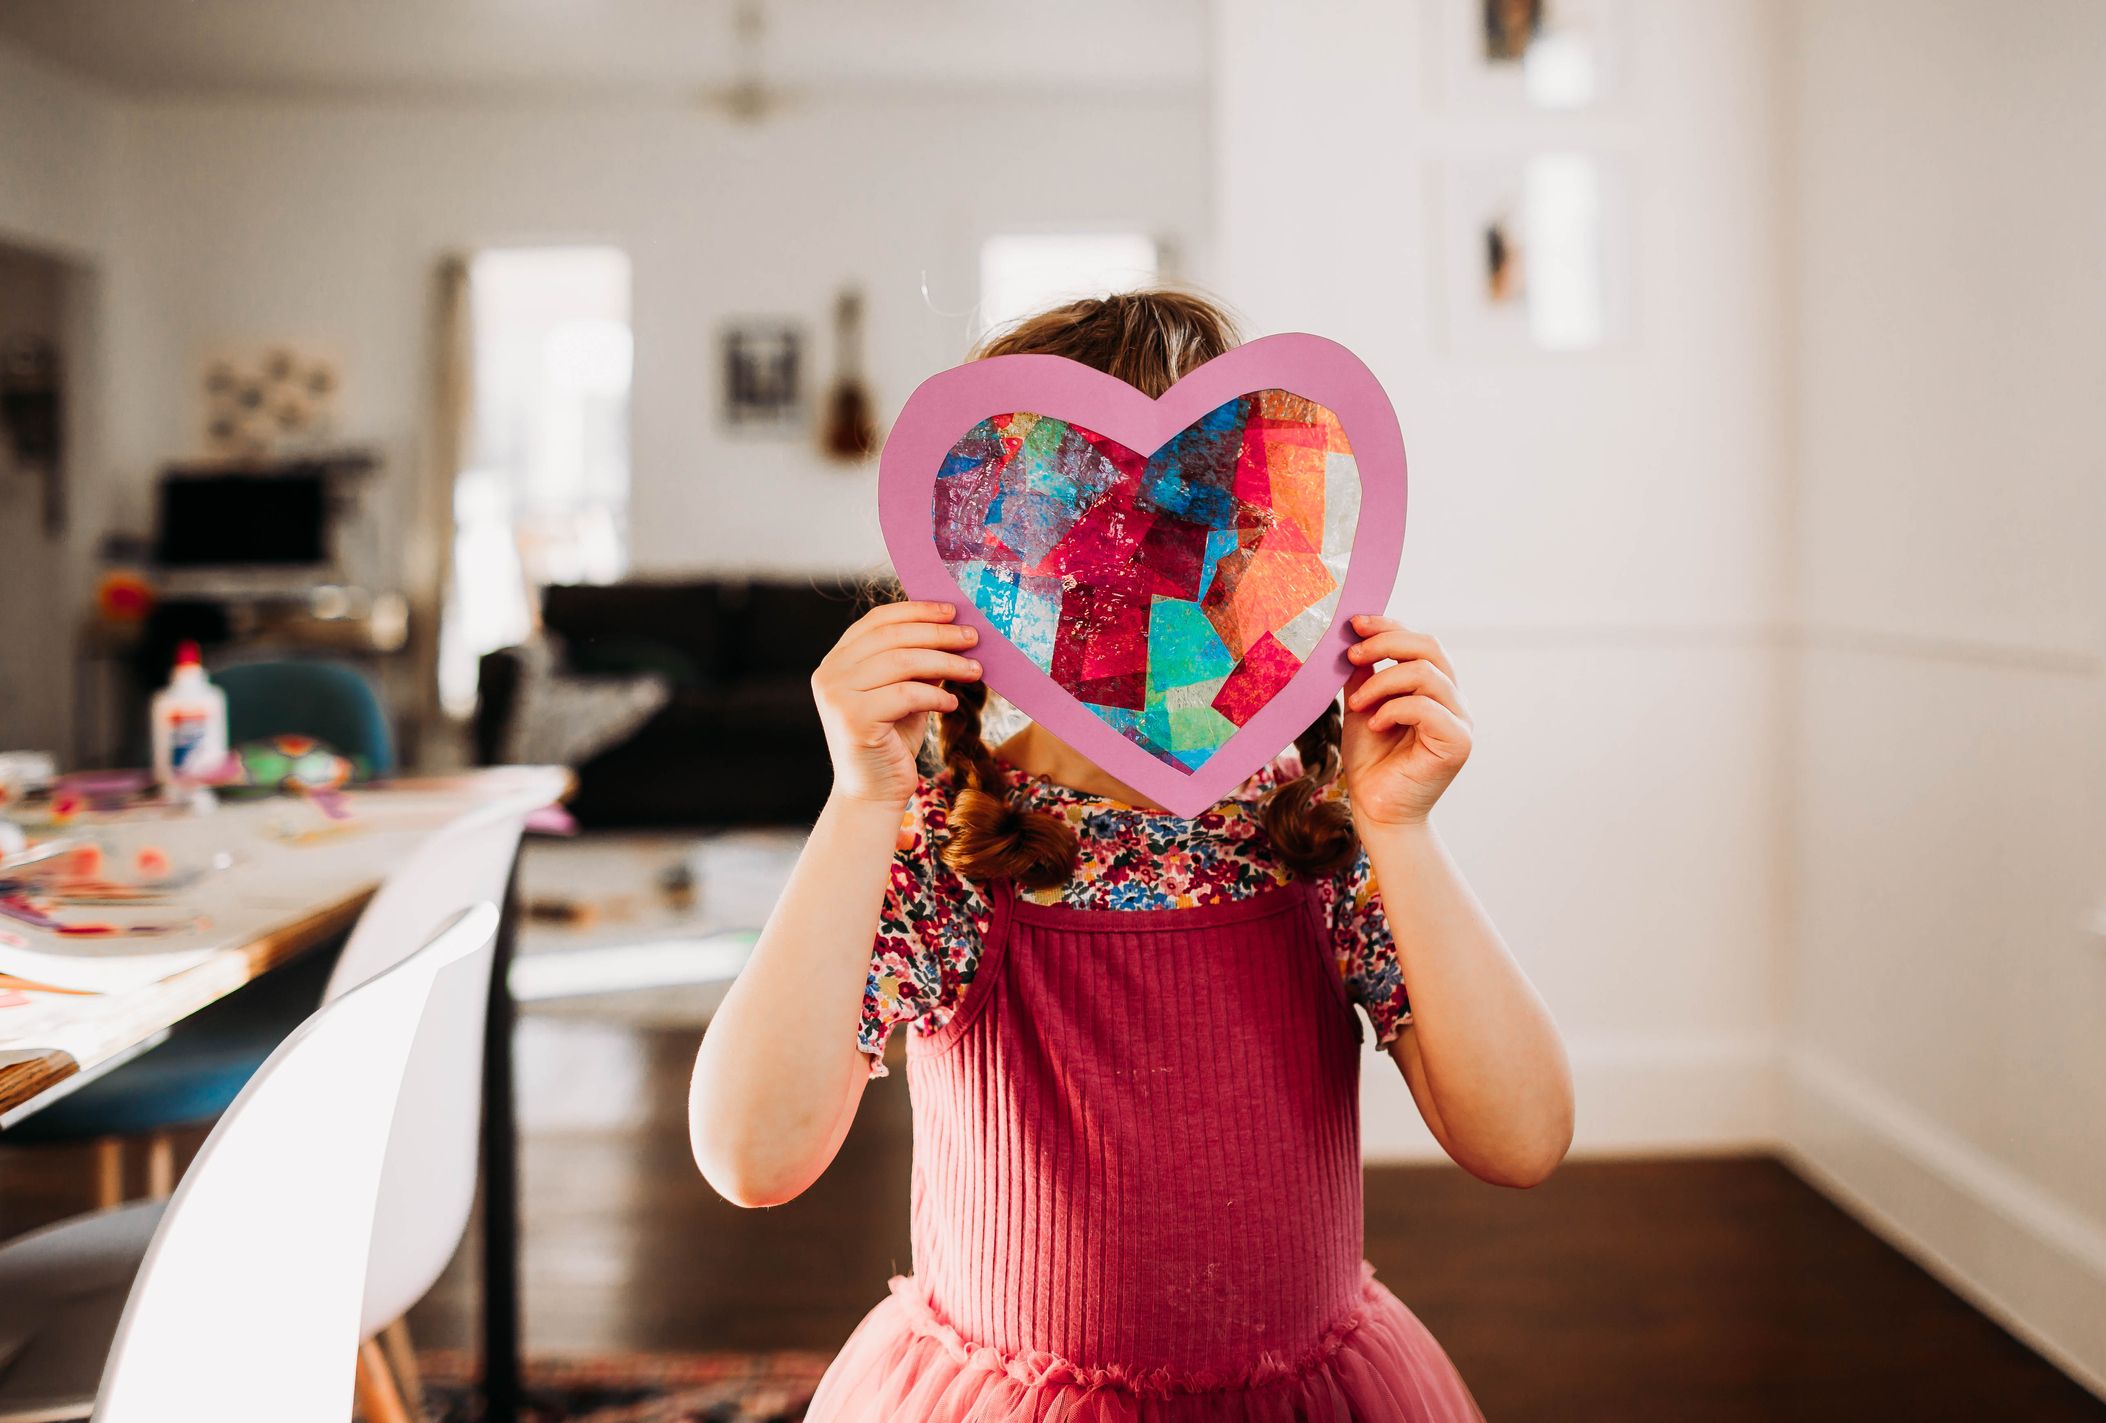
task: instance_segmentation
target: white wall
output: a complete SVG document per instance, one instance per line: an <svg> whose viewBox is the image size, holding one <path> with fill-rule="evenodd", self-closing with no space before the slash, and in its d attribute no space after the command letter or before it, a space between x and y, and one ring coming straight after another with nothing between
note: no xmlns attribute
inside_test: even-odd
<svg viewBox="0 0 2106 1423"><path fill-rule="evenodd" d="M1799 659L1793 735L1797 763L1787 1137L1802 1164L1914 1252L2100 1391L2106 1392L2106 563L2106 450L2097 410L2106 385L2106 170L2096 146L2106 127L2106 9L2084 0L2005 6L1884 0L1801 0L1792 12L1798 443L1798 599L1809 642Z"/></svg>
<svg viewBox="0 0 2106 1423"><path fill-rule="evenodd" d="M107 463L99 401L105 383L96 323L115 231L117 105L97 90L0 46L0 243L34 259L13 264L9 272L39 291L21 290L0 334L37 328L59 341L68 398L66 465L70 519L57 537L45 533L40 481L0 458L0 748L27 747L69 753L74 689L73 644L86 585L86 556L104 520Z"/></svg>
<svg viewBox="0 0 2106 1423"><path fill-rule="evenodd" d="M338 352L346 370L346 425L388 451L395 488L408 490L427 385L428 280L441 252L478 245L586 240L619 244L634 260L633 540L637 572L863 569L883 559L872 511L874 470L829 466L809 446L727 438L718 425L716 343L729 316L790 314L809 321L820 380L829 376L831 296L840 282L866 287L873 379L888 417L922 376L957 362L969 340L979 237L996 229L1133 225L1192 246L1208 221L1205 110L1199 97L998 98L985 94L953 97L807 99L755 129L733 127L716 114L658 104L425 105L400 103L143 101L127 112L122 159L127 210L140 216L131 255L147 297L127 319L123 343L139 364L122 446L137 474L197 441L193 394L198 354L218 342L288 338Z"/></svg>
<svg viewBox="0 0 2106 1423"><path fill-rule="evenodd" d="M1369 361L1397 403L1412 468L1410 527L1394 614L1447 640L1479 721L1479 751L1441 811L1446 834L1567 1033L1580 1081L1580 1151L1763 1143L1774 1130L1772 1047L1780 1005L1779 632L1782 540L1775 48L1771 12L1756 0L1630 3L1620 96L1596 115L1496 117L1454 112L1433 84L1440 5L1314 0L1289 24L1264 0L1226 0L1220 10L1216 78L1219 286L1244 305L1256 330L1308 329L1339 337ZM1447 154L1518 154L1577 145L1615 160L1630 182L1639 288L1632 336L1621 348L1584 358L1455 356L1438 331L1433 163ZM1365 1135L1374 1155L1435 1150L1388 1063L1373 1061Z"/></svg>
<svg viewBox="0 0 2106 1423"><path fill-rule="evenodd" d="M89 258L105 252L112 234L115 176L112 155L118 119L115 103L89 84L0 45L0 238Z"/></svg>

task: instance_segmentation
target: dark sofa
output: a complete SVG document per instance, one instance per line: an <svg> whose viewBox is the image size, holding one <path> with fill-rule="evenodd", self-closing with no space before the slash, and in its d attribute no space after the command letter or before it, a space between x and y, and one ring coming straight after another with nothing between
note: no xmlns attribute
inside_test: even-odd
<svg viewBox="0 0 2106 1423"><path fill-rule="evenodd" d="M585 827L800 824L814 818L830 788L831 770L808 679L820 660L869 602L869 590L860 582L840 580L789 582L710 580L549 587L543 594L542 622L563 648L566 671L583 675L652 672L667 679L671 701L632 736L580 765L570 810ZM504 649L482 658L475 729L477 756L485 765L498 758L523 667L517 649Z"/></svg>

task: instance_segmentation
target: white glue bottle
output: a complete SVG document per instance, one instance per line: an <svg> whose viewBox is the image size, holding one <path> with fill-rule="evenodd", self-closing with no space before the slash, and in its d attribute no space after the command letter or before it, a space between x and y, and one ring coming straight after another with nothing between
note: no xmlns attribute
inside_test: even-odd
<svg viewBox="0 0 2106 1423"><path fill-rule="evenodd" d="M228 754L226 697L223 691L209 683L202 668L199 647L193 640L178 644L176 660L168 685L153 696L151 707L151 738L154 776L162 787L181 791L220 771Z"/></svg>

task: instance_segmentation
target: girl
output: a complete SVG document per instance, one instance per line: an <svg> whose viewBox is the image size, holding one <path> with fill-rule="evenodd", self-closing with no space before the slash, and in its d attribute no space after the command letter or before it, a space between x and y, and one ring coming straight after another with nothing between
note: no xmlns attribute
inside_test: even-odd
<svg viewBox="0 0 2106 1423"><path fill-rule="evenodd" d="M946 604L906 602L876 608L846 633L812 678L836 780L780 904L700 1047L690 1103L691 1138L701 1171L724 1196L748 1207L780 1203L805 1190L834 1157L893 1027L906 1022L914 1130L914 1272L866 1317L826 1375L807 1416L814 1423L1045 1420L1476 1420L1477 1407L1441 1347L1363 1263L1355 1002L1366 1012L1438 1142L1462 1166L1491 1183L1526 1187L1546 1178L1569 1145L1573 1098L1556 1028L1429 825L1429 813L1470 752L1469 714L1438 642L1379 615L1356 616L1345 695L1273 766L1196 820L1166 813L1034 725L989 749L973 634ZM1234 342L1228 320L1194 296L1150 292L1075 303L1023 322L980 353L1049 352L1088 363L1155 395ZM933 716L944 768L923 780L916 759Z"/></svg>

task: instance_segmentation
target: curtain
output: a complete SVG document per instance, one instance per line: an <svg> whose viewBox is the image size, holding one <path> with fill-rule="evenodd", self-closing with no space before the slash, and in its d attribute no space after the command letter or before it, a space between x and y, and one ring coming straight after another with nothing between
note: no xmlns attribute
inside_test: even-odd
<svg viewBox="0 0 2106 1423"><path fill-rule="evenodd" d="M416 724L411 733L411 750L427 754L438 749L429 743L447 728L440 700L438 671L441 628L451 576L455 533L454 500L456 479L470 456L474 387L474 361L469 254L453 253L441 258L434 273L428 435L404 550L410 608L409 648L416 678Z"/></svg>

